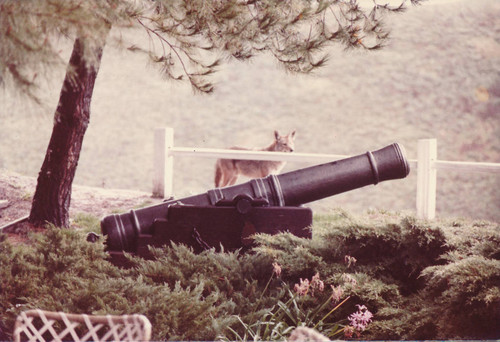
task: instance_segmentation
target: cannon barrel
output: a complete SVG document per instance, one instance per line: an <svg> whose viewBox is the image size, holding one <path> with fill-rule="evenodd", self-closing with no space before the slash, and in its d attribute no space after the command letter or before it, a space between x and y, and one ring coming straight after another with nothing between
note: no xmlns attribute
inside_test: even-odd
<svg viewBox="0 0 500 342"><path fill-rule="evenodd" d="M136 243L138 234L149 234L151 227L155 220L167 218L168 208L173 204L212 206L224 206L242 196L252 199L254 203L262 203L259 205L280 207L289 206L297 206L348 191L387 180L405 178L410 171L403 147L396 143L375 151L336 161L277 175L271 175L264 178L253 179L245 183L224 188L216 188L201 194L180 199L167 201L140 209L132 210L127 213L110 215L103 218L101 222L101 229L103 234L108 236L107 245L109 250L135 252L137 247Z"/></svg>

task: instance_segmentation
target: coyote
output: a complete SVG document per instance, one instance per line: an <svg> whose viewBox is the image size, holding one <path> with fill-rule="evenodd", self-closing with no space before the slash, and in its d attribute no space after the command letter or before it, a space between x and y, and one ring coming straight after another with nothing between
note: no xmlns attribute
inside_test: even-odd
<svg viewBox="0 0 500 342"><path fill-rule="evenodd" d="M264 177L270 174L278 174L287 162L281 161L265 161L249 160L227 159L218 159L216 163L215 180L215 187L223 187L235 184L240 174L252 178L259 178ZM275 139L272 144L267 147L259 149L250 149L239 147L231 147L231 149L238 150L276 151L281 152L293 152L294 146L295 130L286 135L280 135L278 131L274 131Z"/></svg>

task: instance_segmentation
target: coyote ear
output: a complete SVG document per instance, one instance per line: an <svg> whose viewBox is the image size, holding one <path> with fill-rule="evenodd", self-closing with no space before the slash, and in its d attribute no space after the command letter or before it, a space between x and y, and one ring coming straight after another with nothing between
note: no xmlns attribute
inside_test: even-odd
<svg viewBox="0 0 500 342"><path fill-rule="evenodd" d="M290 134L291 137L294 138L296 133L296 132L295 128Z"/></svg>
<svg viewBox="0 0 500 342"><path fill-rule="evenodd" d="M280 135L278 131L276 130L274 132L275 138L277 141L280 137Z"/></svg>

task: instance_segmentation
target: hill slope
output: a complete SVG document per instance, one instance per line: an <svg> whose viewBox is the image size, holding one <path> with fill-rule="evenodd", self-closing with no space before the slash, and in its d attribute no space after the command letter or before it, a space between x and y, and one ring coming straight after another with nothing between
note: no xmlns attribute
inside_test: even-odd
<svg viewBox="0 0 500 342"><path fill-rule="evenodd" d="M269 56L261 56L246 64L228 62L215 77L218 87L212 96L194 95L187 84L166 82L139 56L107 47L93 98L91 120L75 180L76 184L150 191L152 179L153 131L155 127L169 126L175 128L177 146L224 147L234 145L263 146L269 143L274 129L285 131L298 128L296 150L302 152L357 154L398 141L406 147L410 158L416 158L416 141L421 138L438 138L438 159L470 161L500 162L500 4L494 0L431 2L386 19L393 31L390 46L378 52L345 51L335 47L330 50L331 58L327 66L313 75L287 75ZM53 115L64 73L62 69L55 74L53 84L46 89L46 108L34 108L9 95L0 99L0 167L35 177L41 165L50 134ZM500 220L500 176L439 171L437 209L440 216L465 216ZM416 171L407 178L340 195L313 205L318 211L338 206L360 212L372 207L396 210L415 208ZM174 183L177 198L213 187L213 159L177 158ZM140 32L127 32L128 37L148 43ZM289 164L285 171L306 165Z"/></svg>

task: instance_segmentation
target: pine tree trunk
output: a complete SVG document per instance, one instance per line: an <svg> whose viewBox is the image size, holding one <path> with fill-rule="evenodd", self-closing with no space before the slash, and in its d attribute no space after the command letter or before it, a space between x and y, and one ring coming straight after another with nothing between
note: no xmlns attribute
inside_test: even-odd
<svg viewBox="0 0 500 342"><path fill-rule="evenodd" d="M50 223L60 227L69 227L69 210L71 197L72 185L79 158L85 132L89 123L91 99L101 59L104 43L96 49L97 62L87 64L84 57L85 39L76 38L60 95L58 107L55 113L53 131L38 178L36 190L33 199L29 220L33 224L40 226Z"/></svg>

